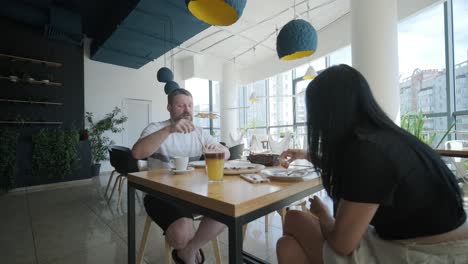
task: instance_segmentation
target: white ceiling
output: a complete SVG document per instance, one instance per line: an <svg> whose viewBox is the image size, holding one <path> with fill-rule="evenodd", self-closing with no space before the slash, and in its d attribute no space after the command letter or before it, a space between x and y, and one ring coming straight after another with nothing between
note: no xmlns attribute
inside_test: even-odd
<svg viewBox="0 0 468 264"><path fill-rule="evenodd" d="M297 18L301 18L310 22L314 28L318 31L347 14L350 10L350 5L349 0L248 0L242 16L235 24L227 27L212 26L183 43L180 47L173 50L175 59L182 59L195 54L203 54L212 56L225 61L235 61L239 68L247 67L257 62L277 55L276 52L276 27L279 30L296 15Z"/></svg>

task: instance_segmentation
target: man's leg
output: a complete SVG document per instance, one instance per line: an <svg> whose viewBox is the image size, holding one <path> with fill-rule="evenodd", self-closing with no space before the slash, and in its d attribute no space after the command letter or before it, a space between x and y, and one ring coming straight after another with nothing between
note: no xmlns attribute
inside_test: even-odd
<svg viewBox="0 0 468 264"><path fill-rule="evenodd" d="M183 217L185 218L180 218L169 225L169 226L165 232L165 238L169 245L175 249L180 250L186 247L190 240L194 237L195 233L192 223L192 219Z"/></svg>
<svg viewBox="0 0 468 264"><path fill-rule="evenodd" d="M204 216L200 223L199 227L196 232L192 239L187 243L186 247L178 251L178 255L181 259L186 260L185 263L195 263L195 258L198 251L201 247L213 239L227 227L225 225L212 219Z"/></svg>

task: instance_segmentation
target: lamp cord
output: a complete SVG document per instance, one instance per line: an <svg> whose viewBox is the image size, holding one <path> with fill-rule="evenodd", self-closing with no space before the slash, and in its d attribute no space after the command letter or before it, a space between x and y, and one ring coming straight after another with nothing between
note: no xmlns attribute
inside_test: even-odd
<svg viewBox="0 0 468 264"><path fill-rule="evenodd" d="M294 4L293 7L294 15L293 19L296 19L296 0L294 0L293 3Z"/></svg>

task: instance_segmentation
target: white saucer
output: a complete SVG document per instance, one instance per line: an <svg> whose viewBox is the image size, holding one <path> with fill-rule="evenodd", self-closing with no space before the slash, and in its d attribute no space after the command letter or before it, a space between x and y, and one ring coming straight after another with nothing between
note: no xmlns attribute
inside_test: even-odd
<svg viewBox="0 0 468 264"><path fill-rule="evenodd" d="M185 170L180 170L172 169L170 170L176 174L181 174L190 172L194 170L196 168L190 167L189 167Z"/></svg>

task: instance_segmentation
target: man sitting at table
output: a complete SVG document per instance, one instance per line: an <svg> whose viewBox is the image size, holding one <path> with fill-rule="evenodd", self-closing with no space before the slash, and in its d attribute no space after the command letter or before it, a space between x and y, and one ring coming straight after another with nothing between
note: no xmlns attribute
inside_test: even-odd
<svg viewBox="0 0 468 264"><path fill-rule="evenodd" d="M193 124L193 99L191 93L184 89L177 89L169 92L167 109L170 114L170 120L150 123L143 131L140 138L133 147L132 154L137 159L148 158L148 169L170 168L170 157L181 156L190 157L191 161L200 159L203 152L202 141L206 149L219 149L225 151L225 159L229 159L229 150L220 144L206 132ZM144 199L144 206L149 216L163 229L168 243L175 249L172 253L173 259L178 263L203 263L204 257L201 247L213 239L224 229L226 225L204 216L197 231L192 228L193 212L177 204L161 200L153 196L147 195Z"/></svg>

